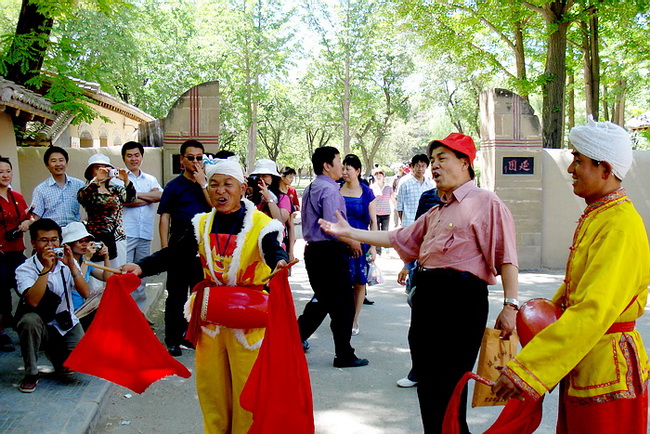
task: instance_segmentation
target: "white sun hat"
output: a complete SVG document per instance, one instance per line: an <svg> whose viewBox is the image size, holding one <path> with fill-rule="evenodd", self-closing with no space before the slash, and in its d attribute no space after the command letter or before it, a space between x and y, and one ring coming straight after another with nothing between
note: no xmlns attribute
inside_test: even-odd
<svg viewBox="0 0 650 434"><path fill-rule="evenodd" d="M84 224L80 222L72 222L62 228L62 235L63 239L61 243L66 244L83 239L89 237L95 239L87 230Z"/></svg>
<svg viewBox="0 0 650 434"><path fill-rule="evenodd" d="M263 175L267 174L279 177L281 176L278 170L275 162L269 159L260 159L256 161L253 171L249 175Z"/></svg>

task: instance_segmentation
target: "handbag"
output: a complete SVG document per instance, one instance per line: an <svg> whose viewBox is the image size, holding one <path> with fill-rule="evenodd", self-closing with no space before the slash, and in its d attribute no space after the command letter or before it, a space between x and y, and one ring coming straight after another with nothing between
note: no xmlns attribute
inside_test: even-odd
<svg viewBox="0 0 650 434"><path fill-rule="evenodd" d="M380 269L375 262L370 262L369 267L368 280L367 285L372 286L384 283L384 279Z"/></svg>
<svg viewBox="0 0 650 434"><path fill-rule="evenodd" d="M513 334L507 339L500 339L501 330L486 328L482 339L477 368L477 375L491 381L496 381L500 374L500 368L503 367L515 357L518 351L519 339L517 335ZM491 387L476 381L472 402L472 407L494 406L505 405L508 400L500 400L491 392Z"/></svg>
<svg viewBox="0 0 650 434"><path fill-rule="evenodd" d="M55 293L48 288L47 287L39 303L35 307L30 305L22 295L16 311L15 318L16 324L26 313L35 313L39 315L45 324L47 324L55 319L56 312L62 300L60 296Z"/></svg>

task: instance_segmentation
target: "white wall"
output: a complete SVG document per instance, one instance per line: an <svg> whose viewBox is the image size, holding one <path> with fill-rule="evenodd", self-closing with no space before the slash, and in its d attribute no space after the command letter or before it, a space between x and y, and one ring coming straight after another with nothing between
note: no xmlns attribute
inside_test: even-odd
<svg viewBox="0 0 650 434"><path fill-rule="evenodd" d="M577 222L586 206L584 200L573 194L571 177L566 171L572 159L571 151L567 149L544 149L543 158L543 189L542 234L543 238L542 247L542 267L552 269L564 269L565 267ZM622 184L644 221L646 230L650 232L650 193L648 189L650 185L650 151L634 151L634 163Z"/></svg>

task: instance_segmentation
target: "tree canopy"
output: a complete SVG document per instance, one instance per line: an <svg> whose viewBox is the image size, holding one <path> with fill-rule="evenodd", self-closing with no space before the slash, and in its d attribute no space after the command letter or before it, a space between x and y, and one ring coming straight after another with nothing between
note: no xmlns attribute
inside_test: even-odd
<svg viewBox="0 0 650 434"><path fill-rule="evenodd" d="M77 111L82 119L92 118L67 77L97 82L102 89L157 117L165 117L172 103L189 88L206 81L219 80L222 93L221 146L246 156L248 165L261 156L275 159L279 164L308 169L312 149L327 144L359 155L367 172L376 163L388 168L392 163L406 160L434 137L457 131L479 138L478 94L494 87L509 88L528 99L543 120L544 146L562 147L567 129L590 113L601 119L620 123L649 109L650 0L487 0L477 1L455 0L307 0L301 3L266 0L87 0L83 1L5 0L0 7L0 75L35 89L42 84L45 70L52 84L48 95L63 109Z"/></svg>

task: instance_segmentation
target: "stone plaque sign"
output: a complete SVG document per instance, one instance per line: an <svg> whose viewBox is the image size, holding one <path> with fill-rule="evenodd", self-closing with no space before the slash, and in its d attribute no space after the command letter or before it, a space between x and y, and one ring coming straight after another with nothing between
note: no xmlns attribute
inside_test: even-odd
<svg viewBox="0 0 650 434"><path fill-rule="evenodd" d="M534 157L502 157L502 175L534 175Z"/></svg>

